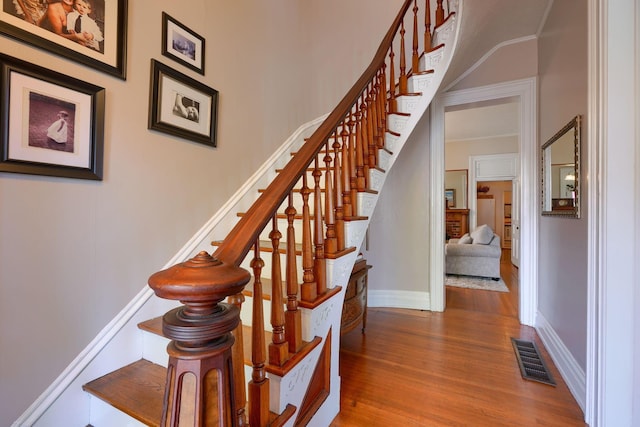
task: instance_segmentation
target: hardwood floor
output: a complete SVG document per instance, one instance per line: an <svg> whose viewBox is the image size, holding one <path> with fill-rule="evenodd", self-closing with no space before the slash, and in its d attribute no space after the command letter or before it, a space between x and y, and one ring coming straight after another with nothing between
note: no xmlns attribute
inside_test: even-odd
<svg viewBox="0 0 640 427"><path fill-rule="evenodd" d="M517 318L518 300L517 269L511 266L506 252L501 268L502 276L511 292L507 293L447 287L447 308L444 314L412 310L369 308L366 333L362 334L358 328L341 338L341 411L330 426L421 426L564 426L585 426L582 412L556 369L533 328L520 325ZM535 341L556 382L556 387L522 379L510 337Z"/></svg>

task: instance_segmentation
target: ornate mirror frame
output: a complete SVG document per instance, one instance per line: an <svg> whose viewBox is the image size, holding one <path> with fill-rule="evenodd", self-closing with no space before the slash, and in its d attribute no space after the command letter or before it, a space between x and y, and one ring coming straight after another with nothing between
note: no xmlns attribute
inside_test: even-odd
<svg viewBox="0 0 640 427"><path fill-rule="evenodd" d="M550 139L542 145L542 176L541 182L542 216L557 216L575 218L580 218L580 180L581 176L580 165L581 116L579 115L574 118Z"/></svg>

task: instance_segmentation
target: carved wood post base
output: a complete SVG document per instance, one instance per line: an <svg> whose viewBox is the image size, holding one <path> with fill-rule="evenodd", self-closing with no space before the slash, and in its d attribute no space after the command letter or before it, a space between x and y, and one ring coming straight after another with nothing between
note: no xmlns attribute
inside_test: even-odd
<svg viewBox="0 0 640 427"><path fill-rule="evenodd" d="M213 425L226 426L235 426L235 415L237 411L234 396L234 387L232 375L231 348L234 341L233 337L229 335L206 350L193 351L179 349L172 340L167 349L169 356L168 372L161 425L166 427L201 426ZM220 393L227 388L232 393Z"/></svg>

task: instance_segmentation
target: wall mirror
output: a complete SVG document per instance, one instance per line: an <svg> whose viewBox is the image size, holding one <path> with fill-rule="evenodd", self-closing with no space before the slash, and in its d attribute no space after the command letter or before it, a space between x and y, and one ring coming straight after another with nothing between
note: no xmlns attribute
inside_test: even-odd
<svg viewBox="0 0 640 427"><path fill-rule="evenodd" d="M446 209L466 209L467 205L468 169L461 169L459 170L449 170L445 171L445 193Z"/></svg>
<svg viewBox="0 0 640 427"><path fill-rule="evenodd" d="M549 216L562 216L580 218L580 159L581 119L579 115L574 118L542 146L542 215Z"/></svg>

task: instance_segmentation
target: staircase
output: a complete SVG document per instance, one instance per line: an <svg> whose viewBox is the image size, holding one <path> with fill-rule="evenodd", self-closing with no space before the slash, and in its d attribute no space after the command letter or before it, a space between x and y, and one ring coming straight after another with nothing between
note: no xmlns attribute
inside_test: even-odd
<svg viewBox="0 0 640 427"><path fill-rule="evenodd" d="M301 425L328 426L339 410L340 382L338 367L340 324L345 289L386 176L412 131L434 97L450 61L456 43L461 1L448 1L448 11L440 0L432 8L429 1L406 0L370 66L337 107L325 118L301 127L247 184L185 247L164 270L150 276L150 288L142 291L68 373L68 380L59 384L60 393L33 416L33 425L62 425L69 408L86 414L86 423L96 427L111 426L244 425L259 426Z"/></svg>

